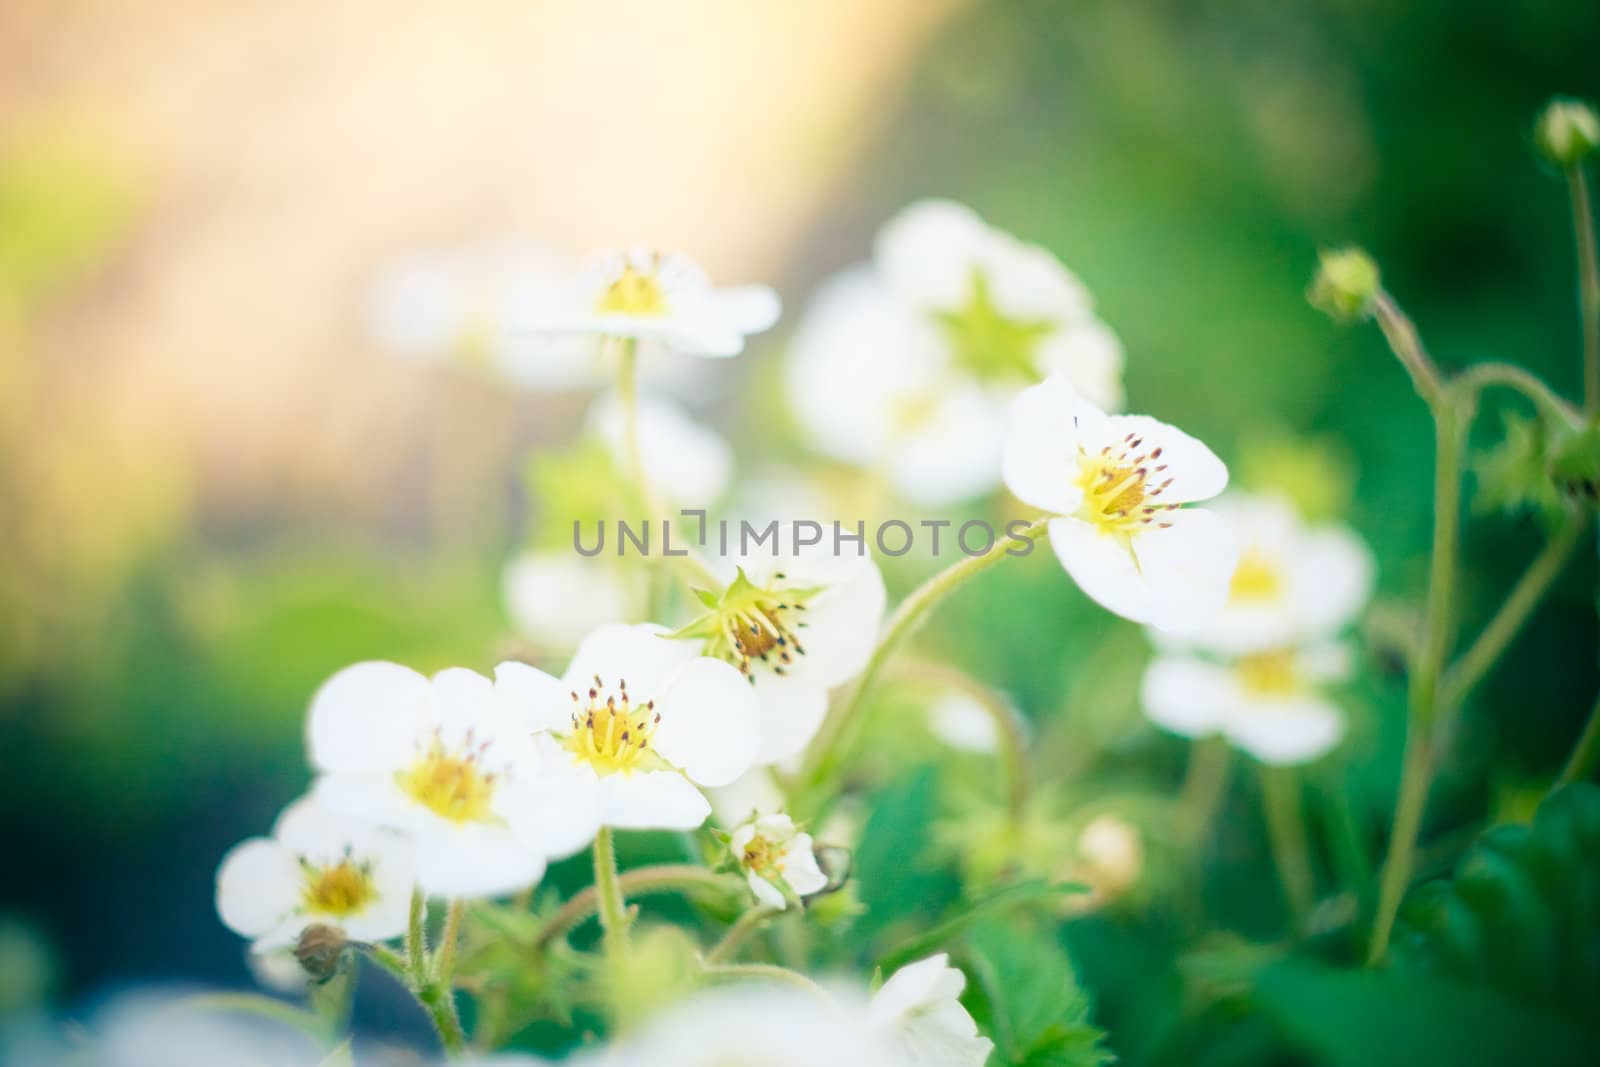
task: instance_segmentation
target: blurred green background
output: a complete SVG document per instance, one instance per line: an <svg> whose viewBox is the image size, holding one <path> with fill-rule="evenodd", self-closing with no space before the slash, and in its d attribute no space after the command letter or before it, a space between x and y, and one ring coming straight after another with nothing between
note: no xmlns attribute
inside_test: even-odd
<svg viewBox="0 0 1600 1067"><path fill-rule="evenodd" d="M500 33L502 12L435 15L451 39L418 68L400 63L434 25L389 25L376 5L324 26L306 4L252 19L173 4L148 31L191 26L193 48L142 46L113 74L82 72L137 12L36 5L0 47L0 307L0 848L7 859L0 910L51 946L59 1002L128 980L176 977L244 984L243 945L214 918L211 875L227 845L264 829L305 783L302 712L322 678L361 657L488 669L509 637L499 571L526 531L520 473L526 455L572 436L584 397L512 396L480 381L387 361L359 336L361 280L387 256L428 240L551 229L578 249L626 236L681 243L731 280L770 277L794 315L819 277L866 256L874 228L911 198L947 194L1056 253L1084 279L1127 348L1129 402L1211 441L1247 481L1284 486L1345 516L1378 553L1381 594L1401 608L1422 589L1430 512L1431 428L1375 329L1334 327L1302 298L1320 245L1366 245L1444 367L1490 357L1526 364L1570 395L1577 389L1579 342L1566 197L1528 148L1531 118L1551 94L1600 95L1600 8L1579 2L1162 2L824 5L801 16L698 5L673 27L717 67L707 75L687 47L636 74L688 104L642 106L658 139L584 151L614 99L562 97L559 70L540 83ZM1184 747L1139 725L1133 702L1144 644L1136 629L1088 606L1043 558L966 590L927 635L927 645L1015 696L1077 794L1172 792ZM1565 757L1598 686L1593 552L1571 571L1467 712L1428 821L1431 840L1508 812ZM1172 916L1134 910L1075 921L1067 934L1112 1044L1129 1062L1165 1062L1187 1043L1164 1030L1181 985ZM1374 859L1385 835L1402 738L1402 685L1374 659L1361 686L1353 741L1316 779L1317 794L1349 801L1354 839ZM1276 906L1247 782L1229 800L1205 884L1185 885L1225 930L1270 937ZM1467 632L1487 615L1541 539L1532 521L1484 515L1469 523L1463 599ZM737 365L740 398L711 412L746 462L798 451L768 428L782 327ZM404 130L414 107L418 134L361 171L333 125L292 122L325 80L351 128ZM574 6L551 5L544 28L588 57L652 51ZM518 183L539 167L616 181L568 212L561 178ZM118 103L117 89L168 63L156 87ZM436 194L404 169L409 159L451 179ZM1477 425L1482 448L1499 428L1493 409ZM501 98L539 100L529 121ZM705 210L732 189L728 218Z"/></svg>

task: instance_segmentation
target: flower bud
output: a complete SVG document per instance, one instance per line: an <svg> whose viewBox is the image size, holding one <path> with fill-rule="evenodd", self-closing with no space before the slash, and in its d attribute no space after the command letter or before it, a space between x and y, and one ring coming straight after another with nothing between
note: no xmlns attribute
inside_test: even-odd
<svg viewBox="0 0 1600 1067"><path fill-rule="evenodd" d="M1562 169L1578 165L1600 148L1600 118L1589 104L1576 99L1558 98L1551 101L1540 114L1535 124L1534 137L1536 148L1547 161Z"/></svg>
<svg viewBox="0 0 1600 1067"><path fill-rule="evenodd" d="M342 930L326 924L313 924L303 931L294 950L294 955L306 972L319 981L327 980L337 971L347 940Z"/></svg>
<svg viewBox="0 0 1600 1067"><path fill-rule="evenodd" d="M1326 250L1321 253L1319 269L1307 293L1309 303L1338 320L1351 321L1368 317L1380 288L1380 273L1376 264L1362 249L1352 247L1338 250Z"/></svg>

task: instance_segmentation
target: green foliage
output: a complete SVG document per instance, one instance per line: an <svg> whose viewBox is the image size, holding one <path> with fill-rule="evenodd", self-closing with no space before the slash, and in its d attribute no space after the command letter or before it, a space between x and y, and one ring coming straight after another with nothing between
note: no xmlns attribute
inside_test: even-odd
<svg viewBox="0 0 1600 1067"><path fill-rule="evenodd" d="M1434 973L1493 990L1536 1010L1559 1013L1600 1035L1600 1021L1593 1008L1600 1003L1600 803L1600 788L1578 783L1558 790L1541 804L1531 825L1498 826L1483 834L1459 866L1453 879L1428 885L1414 894L1402 916L1396 947L1397 965L1405 971Z"/></svg>
<svg viewBox="0 0 1600 1067"><path fill-rule="evenodd" d="M964 1001L982 1030L997 1045L990 1064L1014 1067L1096 1067L1115 1058L1102 1044L1103 1032L1090 1021L1090 1000L1079 985L1071 961L1055 939L1025 927L991 920L970 930L965 957L972 980Z"/></svg>
<svg viewBox="0 0 1600 1067"><path fill-rule="evenodd" d="M1530 514L1553 526L1565 516L1568 508L1553 478L1550 435L1544 419L1507 412L1503 416L1504 436L1498 445L1476 458L1477 489L1474 505L1481 513L1498 511L1510 514Z"/></svg>
<svg viewBox="0 0 1600 1067"><path fill-rule="evenodd" d="M876 799L862 832L854 866L860 904L865 910L854 928L854 937L864 944L879 935L912 928L937 918L946 904L955 898L959 887L951 872L937 867L932 858L932 829L937 803L937 778L932 768L924 768L887 787Z"/></svg>

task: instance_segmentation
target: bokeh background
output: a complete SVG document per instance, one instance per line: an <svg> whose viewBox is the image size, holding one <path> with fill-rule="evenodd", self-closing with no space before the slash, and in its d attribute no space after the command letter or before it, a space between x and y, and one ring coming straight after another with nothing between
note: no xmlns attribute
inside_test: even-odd
<svg viewBox="0 0 1600 1067"><path fill-rule="evenodd" d="M820 277L866 255L874 228L913 197L947 194L1060 255L1087 283L1127 348L1129 401L1212 441L1237 470L1345 517L1374 545L1395 611L1422 586L1429 517L1430 426L1375 330L1335 328L1302 299L1318 246L1355 241L1369 247L1444 366L1494 357L1528 364L1570 395L1579 382L1571 239L1563 191L1528 151L1531 116L1551 94L1600 94L1600 8L1569 0L1527 2L938 2L313 4L18 0L0 9L0 856L0 1009L43 998L67 1007L125 982L179 977L229 986L248 982L242 943L217 923L211 901L216 860L305 786L302 712L321 679L360 657L489 668L509 635L500 570L528 530L523 463L581 426L586 395L520 395L477 376L395 360L364 329L367 290L383 266L421 249L507 236L542 240L573 253L633 240L686 250L724 282L772 281L794 315ZM930 631L930 647L1012 693L1064 759L1134 789L1174 782L1183 762L1179 743L1130 728L1143 641L1135 628L1085 606L1055 567L997 572ZM1593 553L1587 553L1468 711L1430 821L1435 838L1507 809L1563 758L1597 687ZM1134 1062L1159 1058L1137 981L1176 985L1159 916L1085 919L1074 948L1113 1046ZM1402 727L1399 686L1373 663L1349 756L1323 771L1316 788L1349 804L1353 837L1376 856L1391 805ZM801 453L772 400L783 325L692 400L735 441L742 465ZM1195 889L1238 931L1261 930L1271 884L1250 800L1235 795L1221 827L1219 872ZM1467 624L1490 610L1540 539L1534 523L1485 516L1468 527Z"/></svg>

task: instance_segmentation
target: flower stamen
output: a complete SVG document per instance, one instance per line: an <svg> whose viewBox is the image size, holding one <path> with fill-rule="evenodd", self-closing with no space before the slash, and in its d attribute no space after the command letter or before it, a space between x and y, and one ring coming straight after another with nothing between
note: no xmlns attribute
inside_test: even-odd
<svg viewBox="0 0 1600 1067"><path fill-rule="evenodd" d="M572 729L563 742L568 751L602 775L657 769L665 764L649 745L662 719L652 700L636 706L628 694L626 681L620 679L615 693L609 692L599 676L595 676L585 698L573 690L574 711L571 716Z"/></svg>
<svg viewBox="0 0 1600 1067"><path fill-rule="evenodd" d="M459 749L448 749L436 729L433 740L411 768L396 773L396 781L402 791L442 818L457 823L489 821L491 817L490 805L498 776L484 768L484 762L490 743L475 744L470 729Z"/></svg>

